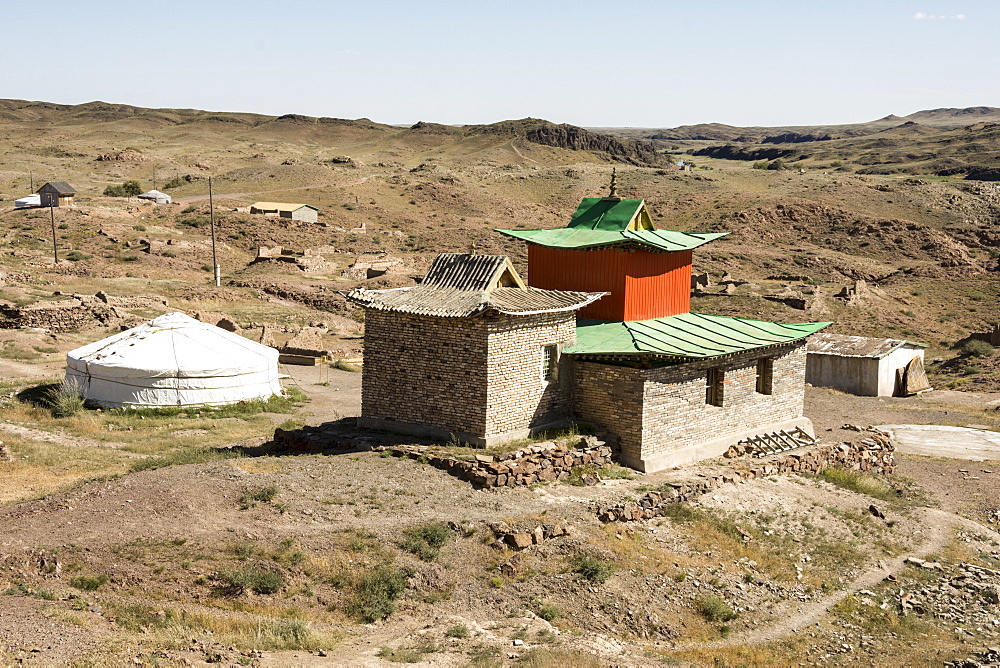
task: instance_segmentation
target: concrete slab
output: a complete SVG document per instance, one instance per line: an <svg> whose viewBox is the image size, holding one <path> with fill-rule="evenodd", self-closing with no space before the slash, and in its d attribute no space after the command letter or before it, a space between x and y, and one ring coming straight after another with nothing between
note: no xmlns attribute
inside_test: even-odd
<svg viewBox="0 0 1000 668"><path fill-rule="evenodd" d="M1000 460L1000 433L972 428L937 425L881 425L876 428L890 433L893 442L899 452L912 454L978 461L993 460Z"/></svg>

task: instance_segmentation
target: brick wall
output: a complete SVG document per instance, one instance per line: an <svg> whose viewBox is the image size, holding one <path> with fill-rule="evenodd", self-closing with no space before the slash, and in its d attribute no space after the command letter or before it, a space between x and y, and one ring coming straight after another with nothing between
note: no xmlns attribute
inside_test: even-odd
<svg viewBox="0 0 1000 668"><path fill-rule="evenodd" d="M642 370L590 362L577 361L576 413L581 419L604 426L621 439L621 460L633 465L731 436L736 438L750 430L801 418L804 400L805 341L763 351L751 351L718 359L688 362L654 369ZM724 370L723 403L721 407L707 404L705 400L706 372L716 367ZM756 359L765 356L773 358L772 395L756 393Z"/></svg>
<svg viewBox="0 0 1000 668"><path fill-rule="evenodd" d="M492 435L541 426L569 416L568 396L569 380L564 373L558 373L556 380L546 381L542 380L542 347L548 345L567 346L575 344L575 314L563 312L528 316L491 315L487 317L488 343L488 386L487 433Z"/></svg>
<svg viewBox="0 0 1000 668"><path fill-rule="evenodd" d="M572 312L526 316L489 315L470 318L446 318L389 313L370 309L366 310L362 418L406 423L458 434L487 438L508 434L519 437L530 428L542 426L569 415L565 389L568 379L542 382L542 346L549 344L570 345L575 342L575 319Z"/></svg>
<svg viewBox="0 0 1000 668"><path fill-rule="evenodd" d="M437 428L458 433L484 434L486 425L487 367L486 362L487 344L486 321L482 318L444 318L412 315L367 309L365 318L364 367L362 386L362 417L403 422Z"/></svg>

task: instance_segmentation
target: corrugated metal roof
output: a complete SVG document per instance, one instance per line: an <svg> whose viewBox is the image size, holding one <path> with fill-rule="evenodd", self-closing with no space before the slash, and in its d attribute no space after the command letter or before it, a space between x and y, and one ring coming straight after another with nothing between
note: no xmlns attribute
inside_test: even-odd
<svg viewBox="0 0 1000 668"><path fill-rule="evenodd" d="M584 229L614 231L621 231L625 230L645 204L642 199L621 199L589 197L583 199L572 217L568 227Z"/></svg>
<svg viewBox="0 0 1000 668"><path fill-rule="evenodd" d="M521 230L495 230L502 234L544 246L558 248L594 248L618 245L634 245L648 249L669 252L691 250L728 234L729 233L690 233L668 230L624 230L618 231L578 228L557 228L555 229Z"/></svg>
<svg viewBox="0 0 1000 668"><path fill-rule="evenodd" d="M495 284L507 268L518 283L523 285L506 256L500 255L485 255L442 253L436 257L421 284L445 288L452 288L462 290L486 290Z"/></svg>
<svg viewBox="0 0 1000 668"><path fill-rule="evenodd" d="M250 207L268 211L272 210L279 211L294 211L303 207L307 207L318 211L317 207L311 205L298 203L263 202L255 202Z"/></svg>
<svg viewBox="0 0 1000 668"><path fill-rule="evenodd" d="M928 345L909 341L885 338L875 338L824 333L811 338L808 344L808 353L824 354L848 357L868 357L880 359L906 345L923 348Z"/></svg>
<svg viewBox="0 0 1000 668"><path fill-rule="evenodd" d="M577 344L564 350L566 354L586 356L643 356L675 358L708 358L786 343L802 339L832 323L827 322L786 324L740 318L692 313L683 314L643 321L609 322L580 320L577 329Z"/></svg>
<svg viewBox="0 0 1000 668"><path fill-rule="evenodd" d="M35 193L40 193L44 191L49 192L53 191L61 195L76 194L76 189L66 182L48 182L39 188L39 190Z"/></svg>
<svg viewBox="0 0 1000 668"><path fill-rule="evenodd" d="M498 288L490 292L483 290L466 290L422 284L415 287L375 291L359 288L346 293L346 299L367 308L378 310L441 317L470 317L490 310L513 315L566 311L579 309L601 297L606 293L552 291L533 288Z"/></svg>

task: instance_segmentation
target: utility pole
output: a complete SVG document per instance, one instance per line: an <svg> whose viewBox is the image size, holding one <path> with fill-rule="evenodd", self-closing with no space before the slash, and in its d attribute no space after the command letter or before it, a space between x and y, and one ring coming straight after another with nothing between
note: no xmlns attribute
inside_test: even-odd
<svg viewBox="0 0 1000 668"><path fill-rule="evenodd" d="M208 182L209 188L210 210L210 220L212 247L213 269L215 286L218 287L221 285L221 270L217 260L216 237L214 218L214 209L212 185L212 180L210 176Z"/></svg>
<svg viewBox="0 0 1000 668"><path fill-rule="evenodd" d="M53 251L54 263L58 265L58 254L57 245L56 228L54 220L54 205L50 203L50 218L52 235L53 245Z"/></svg>
<svg viewBox="0 0 1000 668"><path fill-rule="evenodd" d="M30 191L32 193L34 193L33 182L33 173L29 171Z"/></svg>
<svg viewBox="0 0 1000 668"><path fill-rule="evenodd" d="M155 165L153 169L152 182L152 189L156 191L156 169Z"/></svg>

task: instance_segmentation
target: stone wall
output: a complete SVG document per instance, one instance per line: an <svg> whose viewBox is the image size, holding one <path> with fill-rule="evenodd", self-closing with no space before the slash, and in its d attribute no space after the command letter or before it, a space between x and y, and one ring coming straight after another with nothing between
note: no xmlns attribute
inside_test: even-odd
<svg viewBox="0 0 1000 668"><path fill-rule="evenodd" d="M55 331L67 331L111 320L114 316L110 309L101 310L81 305L33 308L0 308L0 329L40 328Z"/></svg>
<svg viewBox="0 0 1000 668"><path fill-rule="evenodd" d="M828 468L837 468L891 475L894 470L894 448L887 437L876 435L858 444L848 443L816 447L776 456L763 460L754 459L755 466L745 461L736 463L732 470L687 483L666 485L657 490L648 492L637 500L597 507L598 517L603 522L643 520L663 515L668 505L694 499L723 485L774 475L791 473L816 475Z"/></svg>
<svg viewBox="0 0 1000 668"><path fill-rule="evenodd" d="M430 435L450 434L480 446L529 435L530 430L552 424L568 416L566 381L542 381L542 347L548 344L568 344L575 341L575 322L572 312L523 316L493 314L470 318L447 318L391 313L370 309L366 312L365 365L362 387L362 419L365 427L397 428L390 422L424 427Z"/></svg>
<svg viewBox="0 0 1000 668"><path fill-rule="evenodd" d="M482 318L445 318L413 315L366 309L364 352L364 371L362 383L362 419L398 422L435 428L458 435L486 435L487 377L487 342L486 321Z"/></svg>
<svg viewBox="0 0 1000 668"><path fill-rule="evenodd" d="M763 351L757 350L709 360L701 360L644 370L577 360L576 413L580 419L600 424L621 438L621 463L649 472L720 455L730 443L778 425L790 426L797 420L808 426L808 421L802 419L806 352L804 341ZM723 406L716 406L705 403L706 373L711 367L724 370ZM756 362L761 357L773 358L772 394L756 393Z"/></svg>
<svg viewBox="0 0 1000 668"><path fill-rule="evenodd" d="M531 316L487 316L488 351L488 382L487 435L504 434L528 428L542 427L569 417L569 390L571 383L564 373L558 373L554 380L543 380L542 375L542 348L547 345L557 345L559 349L575 344L576 323L572 313L551 313Z"/></svg>

